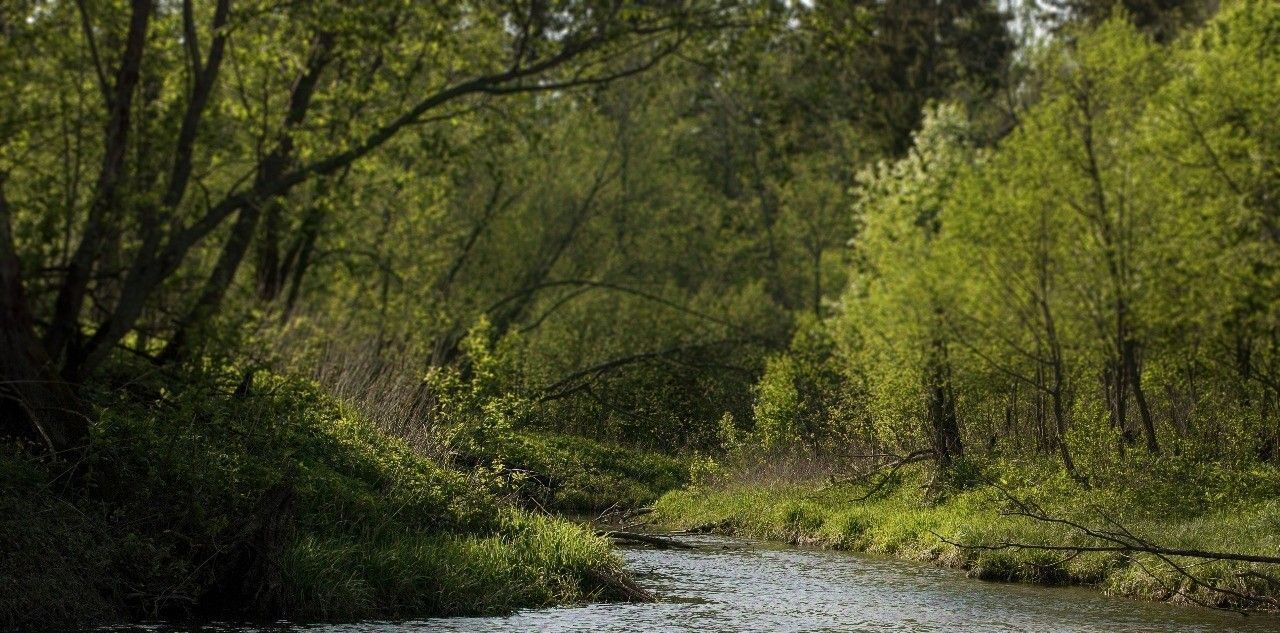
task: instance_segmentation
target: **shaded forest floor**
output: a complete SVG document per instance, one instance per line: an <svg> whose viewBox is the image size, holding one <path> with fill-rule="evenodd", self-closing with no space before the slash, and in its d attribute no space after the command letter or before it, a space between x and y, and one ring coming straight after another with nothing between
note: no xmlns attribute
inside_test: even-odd
<svg viewBox="0 0 1280 633"><path fill-rule="evenodd" d="M1234 472L1168 458L1135 465L1122 472L1097 473L1086 490L1060 474L1052 463L991 462L972 469L999 487L971 483L927 501L928 473L922 464L905 468L887 485L866 499L870 484L836 484L817 476L785 477L725 473L697 486L666 494L656 503L656 524L671 529L692 529L804 545L892 556L965 570L971 576L987 580L1094 586L1112 595L1231 608L1256 606L1229 593L1278 598L1280 586L1258 573L1266 570L1245 562L1182 560L1197 577L1227 590L1216 592L1187 579L1151 555L1108 552L1069 552L1021 548L983 549L972 545L1014 544L1084 546L1098 544L1073 529L1020 516L1001 515L1011 497L1036 503L1049 514L1092 526L1119 525L1164 547L1276 555L1280 550L1280 486L1273 471Z"/></svg>
<svg viewBox="0 0 1280 633"><path fill-rule="evenodd" d="M262 373L248 384L229 372L178 381L124 367L126 379L102 381L91 393L97 414L91 447L73 463L35 460L15 446L0 447L0 609L0 628L54 628L141 619L286 617L301 620L495 613L545 604L626 597L625 574L607 542L579 526L539 511L539 505L584 512L616 502L642 504L685 481L680 461L562 436L519 431L467 468L429 457L382 433L310 382ZM531 473L550 487L534 495L513 471Z"/></svg>

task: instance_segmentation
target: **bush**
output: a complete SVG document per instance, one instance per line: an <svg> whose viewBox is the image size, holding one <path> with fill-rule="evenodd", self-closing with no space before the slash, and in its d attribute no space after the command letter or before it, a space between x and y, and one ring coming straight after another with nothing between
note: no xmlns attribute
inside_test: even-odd
<svg viewBox="0 0 1280 633"><path fill-rule="evenodd" d="M0 558L0 624L78 625L116 618L167 618L203 614L251 616L340 617L489 613L582 598L595 591L595 572L617 573L618 565L605 542L562 520L534 517L506 506L491 491L488 480L436 463L375 429L310 382L263 373L237 391L240 376L225 371L200 384L162 379L131 383L127 390L104 384L90 394L100 414L81 466L69 472L64 464L38 463L7 449L0 457L0 538L9 545Z"/></svg>

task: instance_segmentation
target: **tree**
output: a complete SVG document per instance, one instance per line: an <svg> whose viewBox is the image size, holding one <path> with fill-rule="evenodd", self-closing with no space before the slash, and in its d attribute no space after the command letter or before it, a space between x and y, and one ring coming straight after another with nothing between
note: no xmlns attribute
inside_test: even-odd
<svg viewBox="0 0 1280 633"><path fill-rule="evenodd" d="M882 441L908 446L921 435L912 428L915 420L925 422L925 436L942 471L965 451L957 403L959 385L953 357L955 343L947 325L954 301L955 282L939 253L939 243L949 224L942 210L956 179L975 156L967 136L968 126L957 107L943 106L929 111L909 155L897 161L884 161L861 174L856 216L862 227L854 245L860 263L850 291L844 298L846 341L858 347L853 355L867 377L871 412L883 434Z"/></svg>
<svg viewBox="0 0 1280 633"><path fill-rule="evenodd" d="M211 5L134 0L125 4L57 3L5 21L9 41L29 54L5 56L3 73L23 83L0 115L0 125L23 133L6 136L4 166L15 250L29 244L25 231L40 230L39 209L60 207L66 249L51 253L42 242L17 255L23 267L7 277L3 313L13 318L0 353L13 360L0 380L79 383L94 372L139 323L168 285L189 282L193 255L210 256L207 243L235 219L191 311L180 319L172 343L181 344L183 332L218 309L260 222L265 222L259 258L263 294L276 294L286 273L278 245L285 227L281 204L304 185L333 177L437 117L451 116L485 98L597 85L650 68L700 28L718 25L729 8L714 2L655 6L625 1L361 6L329 2L280 7L271 3L219 1ZM6 431L17 433L34 424L61 449L83 442L85 428L48 414L6 419ZM60 409L54 395L27 390L25 412ZM45 109L42 104L71 87L80 97L61 111ZM75 165L49 182L44 166ZM57 271L34 287L26 280L34 271ZM91 178L81 179L81 165L97 163ZM344 121L336 138L331 127L311 123ZM95 127L103 130L97 143L90 140ZM279 58L292 68L281 73Z"/></svg>
<svg viewBox="0 0 1280 633"><path fill-rule="evenodd" d="M1118 13L1126 17L1133 25L1161 42L1169 42L1186 27L1198 25L1217 11L1219 0L1045 0L1044 2L1052 20L1060 26L1073 23L1082 23L1094 26L1100 24Z"/></svg>
<svg viewBox="0 0 1280 633"><path fill-rule="evenodd" d="M848 84L826 109L854 122L865 142L878 144L885 151L897 157L907 152L929 101L952 100L977 111L1007 84L1014 48L1005 13L998 2L979 0L940 2L932 0L893 0L886 2L816 2L810 14L802 16L805 27L814 33L815 46L802 63L809 72L839 73L839 83Z"/></svg>

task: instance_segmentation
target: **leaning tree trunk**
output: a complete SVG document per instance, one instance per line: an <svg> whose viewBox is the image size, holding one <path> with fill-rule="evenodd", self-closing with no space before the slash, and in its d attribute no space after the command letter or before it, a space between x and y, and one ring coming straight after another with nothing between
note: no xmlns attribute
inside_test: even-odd
<svg viewBox="0 0 1280 633"><path fill-rule="evenodd" d="M206 281L196 302L178 323L169 343L158 357L163 362L180 361L187 352L191 331L201 325L217 312L231 287L264 213L278 214L281 193L268 195L263 193L282 177L294 163L294 145L290 132L304 122L322 72L329 63L334 43L334 35L326 32L317 36L306 68L295 81L289 97L289 105L278 146L264 158L255 179L248 202L240 207L236 220L213 269Z"/></svg>
<svg viewBox="0 0 1280 633"><path fill-rule="evenodd" d="M1138 366L1137 353L1137 344L1132 340L1126 340L1124 346L1123 362L1129 378L1129 384L1134 394L1139 410L1148 452L1152 454L1158 454L1160 450L1153 418L1142 387L1141 378L1141 372Z"/></svg>

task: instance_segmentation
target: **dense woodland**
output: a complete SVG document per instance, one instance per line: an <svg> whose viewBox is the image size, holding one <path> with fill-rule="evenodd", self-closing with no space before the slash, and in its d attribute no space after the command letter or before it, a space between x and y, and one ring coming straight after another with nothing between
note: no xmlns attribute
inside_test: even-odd
<svg viewBox="0 0 1280 633"><path fill-rule="evenodd" d="M1081 490L1117 488L1132 472L1215 473L1221 499L1275 482L1280 447L1280 5L1264 0L811 0L478 0L462 2L289 2L278 0L2 0L0 13L0 349L0 428L5 440L3 510L45 518L0 525L19 547L0 561L25 597L1 600L9 625L43 604L40 587L75 586L98 602L57 616L76 621L220 611L213 596L241 576L254 613L325 615L498 610L591 594L574 579L497 605L425 600L387 578L347 613L325 613L324 569L375 565L354 552L383 533L482 535L572 530L527 510L528 487L578 488L562 510L643 503L717 465L808 459L830 474L865 466L868 455L928 463L928 497L938 500L993 464L1035 464ZM577 479L602 470L625 472L615 487ZM465 561L477 551L448 540L436 545ZM420 510L389 529L375 517ZM286 564L254 553L287 550Z"/></svg>

